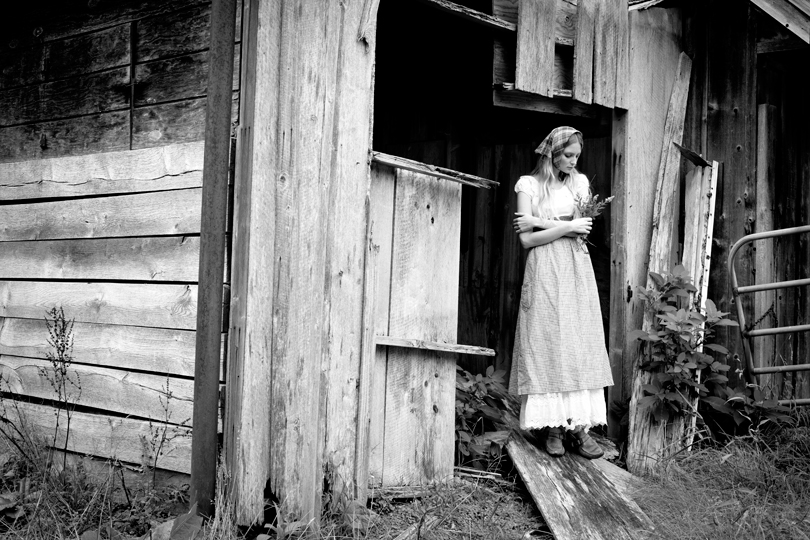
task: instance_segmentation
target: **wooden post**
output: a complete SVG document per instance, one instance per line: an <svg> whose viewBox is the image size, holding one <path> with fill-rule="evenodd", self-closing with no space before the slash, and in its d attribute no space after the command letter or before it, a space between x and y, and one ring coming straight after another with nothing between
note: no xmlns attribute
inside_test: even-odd
<svg viewBox="0 0 810 540"><path fill-rule="evenodd" d="M679 61L676 80L673 86L665 126L655 203L653 210L651 239L648 271L664 274L673 267L672 251L673 235L677 239L678 208L675 203L679 190L680 154L673 142L680 143L682 136L691 69L691 60L682 52ZM651 377L649 373L637 371L634 375L630 409L630 427L627 462L629 470L634 473L646 472L659 459L669 451L678 451L684 431L684 419L676 419L670 424L658 424L648 409L639 409L637 405L644 393L641 387L650 383ZM653 316L645 310L642 329L649 330L653 324ZM646 287L651 288L654 283L648 276Z"/></svg>
<svg viewBox="0 0 810 540"><path fill-rule="evenodd" d="M638 344L626 344L626 332L641 327L643 306L633 298L633 287L646 283L651 231L651 220L655 186L653 181L658 171L667 108L679 55L681 22L680 11L675 9L657 9L629 12L630 36L628 107L627 112L614 114L613 133L613 165L612 194L617 197L611 207L612 264L609 351L614 373L614 385L609 390L610 404L625 405L630 397L634 368L633 361ZM618 418L613 418L611 433L618 434Z"/></svg>
<svg viewBox="0 0 810 540"><path fill-rule="evenodd" d="M775 106L761 103L758 107L756 198L756 232L763 232L775 229L773 211L774 199L773 194L776 183L774 139L777 135L777 110ZM755 284L775 282L774 239L755 242ZM760 367L773 365L776 353L774 336L764 336L754 340L754 365ZM752 323L764 315L771 307L776 308L776 292L772 290L754 293L754 307ZM765 316L756 328L769 328L773 326L771 316ZM772 376L761 376L760 381L763 387L769 387Z"/></svg>
<svg viewBox="0 0 810 540"><path fill-rule="evenodd" d="M281 501L284 512L317 527L325 476L336 503L355 496L357 427L360 369L363 329L363 302L366 229L365 199L368 191L374 45L374 4L358 0L326 4L318 0L251 0L246 3L242 96L236 180L231 332L229 341L227 417L225 427L226 453L238 523L248 526L262 515L266 486Z"/></svg>
<svg viewBox="0 0 810 540"><path fill-rule="evenodd" d="M211 19L211 40L209 64L203 180L195 366L190 504L196 504L200 514L206 516L211 514L215 485L217 457L217 434L221 349L222 305L230 146L230 132L236 1L232 0L213 0Z"/></svg>

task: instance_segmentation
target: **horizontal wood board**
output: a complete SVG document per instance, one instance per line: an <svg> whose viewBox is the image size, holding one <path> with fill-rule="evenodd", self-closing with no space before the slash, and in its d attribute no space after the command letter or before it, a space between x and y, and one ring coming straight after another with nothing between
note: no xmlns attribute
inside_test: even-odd
<svg viewBox="0 0 810 540"><path fill-rule="evenodd" d="M191 426L193 393L193 381L189 379L179 379L164 375L133 373L121 370L74 364L68 368L66 376L69 381L67 389L71 396L71 402L79 406L111 411L127 415L181 425ZM49 379L55 381L53 366L49 360L0 355L0 374L3 378L3 390L26 396L51 400L57 399Z"/></svg>
<svg viewBox="0 0 810 540"><path fill-rule="evenodd" d="M161 437L165 430L166 438L161 456L157 460L157 468L190 474L191 456L191 429L154 422L80 412L73 412L67 449L75 453L113 459L137 465L155 465L153 448L150 442L155 437ZM28 403L5 400L2 411L5 417L51 441L56 434L56 448L65 448L65 417L62 413L58 431L56 425L56 417L52 408Z"/></svg>
<svg viewBox="0 0 810 540"><path fill-rule="evenodd" d="M178 189L202 186L203 142L198 141L133 151L128 150L85 155L6 163L0 163L0 201L42 198L77 197L89 195L132 193Z"/></svg>
<svg viewBox="0 0 810 540"><path fill-rule="evenodd" d="M47 311L56 306L62 306L70 318L78 322L114 325L140 326L171 329L193 330L196 326L197 284L106 283L102 282L85 283L50 281L0 281L0 317L42 319Z"/></svg>

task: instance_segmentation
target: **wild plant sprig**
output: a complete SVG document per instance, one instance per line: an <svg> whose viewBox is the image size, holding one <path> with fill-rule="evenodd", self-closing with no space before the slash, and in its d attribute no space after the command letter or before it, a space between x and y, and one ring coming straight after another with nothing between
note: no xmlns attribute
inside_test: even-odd
<svg viewBox="0 0 810 540"><path fill-rule="evenodd" d="M611 196L599 201L599 194L595 195L575 195L575 204L578 215L583 218L594 218L600 215L606 207L615 197ZM586 243L590 243L587 239L588 234L577 236L577 242L581 250L587 252L587 248Z"/></svg>

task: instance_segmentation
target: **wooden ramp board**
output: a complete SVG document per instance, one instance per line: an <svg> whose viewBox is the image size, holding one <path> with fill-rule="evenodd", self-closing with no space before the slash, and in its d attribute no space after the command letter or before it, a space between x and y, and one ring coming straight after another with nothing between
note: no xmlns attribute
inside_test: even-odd
<svg viewBox="0 0 810 540"><path fill-rule="evenodd" d="M553 458L540 449L540 441L531 434L515 429L507 445L507 450L543 517L557 540L631 540L647 538L654 527L651 521L636 504L625 495L625 486L616 486L597 463L601 460L590 461L577 455L567 454L560 458Z"/></svg>

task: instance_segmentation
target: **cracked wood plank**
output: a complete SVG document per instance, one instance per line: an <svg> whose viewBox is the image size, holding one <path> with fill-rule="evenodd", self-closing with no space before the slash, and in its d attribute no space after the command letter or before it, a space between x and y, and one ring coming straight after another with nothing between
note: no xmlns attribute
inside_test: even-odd
<svg viewBox="0 0 810 540"><path fill-rule="evenodd" d="M200 233L201 188L183 190L94 198L18 204L4 206L0 219L0 241L38 240L84 238L181 235Z"/></svg>
<svg viewBox="0 0 810 540"><path fill-rule="evenodd" d="M624 494L625 485L617 486L596 463L576 455L568 454L560 458L553 458L538 447L540 443L532 434L515 429L507 445L507 450L545 520L557 540L603 539L618 540L632 540L646 538L654 527L650 520L637 505Z"/></svg>
<svg viewBox="0 0 810 540"><path fill-rule="evenodd" d="M128 369L173 376L190 377L194 376L194 352L195 342L194 331L74 322L74 356L76 362L109 368ZM0 354L20 357L45 359L52 348L47 342L48 334L44 319L28 319L0 318Z"/></svg>
<svg viewBox="0 0 810 540"><path fill-rule="evenodd" d="M198 187L202 186L203 150L203 141L171 145L139 150L129 150L8 163L0 163L0 200L13 200L41 198L73 197L87 195L131 193ZM0 129L0 147L3 137Z"/></svg>
<svg viewBox="0 0 810 540"><path fill-rule="evenodd" d="M159 374L134 373L117 369L73 364L68 369L68 377L80 386L80 392L69 385L68 390L74 394L76 405L126 414L130 416L151 419L181 425L191 425L193 392L193 380L177 378ZM0 375L3 379L3 390L19 395L45 399L55 399L54 390L46 376L53 377L53 366L49 360L0 355ZM167 392L172 393L167 401ZM75 361L82 361L77 355Z"/></svg>
<svg viewBox="0 0 810 540"><path fill-rule="evenodd" d="M11 279L55 279L149 281L175 281L195 283L198 277L199 237L159 237L155 238L131 238L0 242L0 278Z"/></svg>

